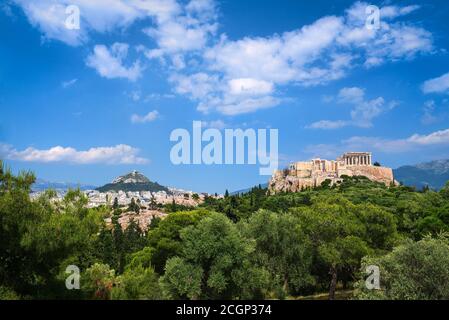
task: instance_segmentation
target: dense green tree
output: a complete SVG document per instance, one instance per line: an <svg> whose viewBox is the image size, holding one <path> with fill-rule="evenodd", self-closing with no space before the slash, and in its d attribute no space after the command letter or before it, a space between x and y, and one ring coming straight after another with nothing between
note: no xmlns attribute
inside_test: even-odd
<svg viewBox="0 0 449 320"><path fill-rule="evenodd" d="M162 274L167 260L171 257L180 254L182 248L180 234L181 230L188 226L197 224L200 220L210 213L202 208L201 210L197 210L184 212L177 212L169 214L168 217L161 221L156 228L150 228L147 236L148 238L148 245L155 249L155 251L152 257L152 263L157 273Z"/></svg>
<svg viewBox="0 0 449 320"><path fill-rule="evenodd" d="M393 214L379 206L369 203L357 205L354 209L357 218L364 226L364 232L362 236L371 248L381 250L391 250L393 246L398 239L396 220Z"/></svg>
<svg viewBox="0 0 449 320"><path fill-rule="evenodd" d="M330 276L329 285L329 299L334 299L339 273L344 272L354 273L360 266L360 261L362 257L369 253L369 248L367 244L363 239L364 231L364 226L357 218L353 211L355 206L343 198L337 197L324 199L316 203L310 207L298 208L293 211L295 215L299 218L302 232L310 238L314 251L314 259L316 264L324 266Z"/></svg>
<svg viewBox="0 0 449 320"><path fill-rule="evenodd" d="M249 256L253 253L255 248L254 243L243 236L234 224L223 215L213 212L209 217L204 218L195 226L187 227L181 231L182 247L181 254L177 257L172 258L167 261L165 273L161 280L161 284L167 296L171 298L214 299L252 298L261 296L268 283L267 272L251 263Z"/></svg>
<svg viewBox="0 0 449 320"><path fill-rule="evenodd" d="M29 194L31 185L34 181L34 176L29 173L22 173L15 177L10 171L2 168L0 176L0 285L8 288L21 296L33 298L38 296L40 298L60 296L66 292L64 284L58 277L60 270L65 268L68 264L76 264L81 268L92 263L94 255L94 244L101 225L102 214L95 210L87 209L85 196L78 190L70 190L61 203L55 203L52 198L56 194L52 191L44 193L39 199L31 201Z"/></svg>
<svg viewBox="0 0 449 320"><path fill-rule="evenodd" d="M148 241L138 224L133 218L130 222L123 234L123 238L125 251L126 255L136 252L144 248L148 243Z"/></svg>
<svg viewBox="0 0 449 320"><path fill-rule="evenodd" d="M247 223L243 226L248 237L256 240L256 248L254 254L256 263L269 271L277 292L281 292L280 297L289 294L289 286L296 290L313 284L313 278L310 273L312 259L311 244L309 240L300 232L299 219L291 214L278 214L265 210L260 210L251 216Z"/></svg>
<svg viewBox="0 0 449 320"><path fill-rule="evenodd" d="M113 287L116 281L115 271L106 264L95 263L84 272L81 277L81 287L84 293L89 299L102 300L110 300Z"/></svg>
<svg viewBox="0 0 449 320"><path fill-rule="evenodd" d="M157 300L162 299L162 292L159 285L158 276L151 267L145 268L139 265L139 266L132 268L127 268L124 273L115 279L115 285L112 290L112 299L129 300Z"/></svg>
<svg viewBox="0 0 449 320"><path fill-rule="evenodd" d="M449 180L445 185L440 191L441 196L447 200L449 200Z"/></svg>
<svg viewBox="0 0 449 320"><path fill-rule="evenodd" d="M361 270L361 275L365 275L366 267L371 265L380 267L380 290L368 290L366 286L364 277L359 281L356 296L359 299L389 299L412 300L424 300L449 299L449 242L447 237L441 236L437 238L426 237L418 242L409 240L397 247L391 252L381 257L367 257L363 259Z"/></svg>

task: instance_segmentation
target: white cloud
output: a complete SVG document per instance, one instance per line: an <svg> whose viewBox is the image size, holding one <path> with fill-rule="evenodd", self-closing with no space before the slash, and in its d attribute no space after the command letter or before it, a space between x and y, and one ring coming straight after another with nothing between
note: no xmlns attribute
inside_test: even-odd
<svg viewBox="0 0 449 320"><path fill-rule="evenodd" d="M175 74L170 77L169 81L175 84L175 91L180 94L185 94L190 96L194 99L205 99L213 93L214 91L219 90L218 87L220 85L218 75L211 75L201 72L188 76L180 74Z"/></svg>
<svg viewBox="0 0 449 320"><path fill-rule="evenodd" d="M29 162L36 162L45 163L60 162L78 164L147 164L149 160L138 156L140 150L131 146L122 144L111 147L101 147L91 148L85 151L79 151L71 147L56 146L49 149L38 149L30 147L20 151L6 144L0 144L0 155L6 159Z"/></svg>
<svg viewBox="0 0 449 320"><path fill-rule="evenodd" d="M324 69L304 69L305 64L314 62L321 51L328 47L338 34L342 26L342 18L332 17L326 17L300 29L285 33L280 36L276 35L265 38L246 38L236 41L230 41L225 38L217 45L205 51L205 58L209 61L211 70L221 71L228 79L249 78L282 84L291 81L308 81L318 76L326 76Z"/></svg>
<svg viewBox="0 0 449 320"><path fill-rule="evenodd" d="M54 39L59 40L69 45L75 46L87 41L87 37L86 30L83 26L78 29L71 30L66 27L65 22L68 16L65 12L66 8L70 5L69 1L55 1L47 0L39 1L15 0L15 3L21 6L29 21L32 25L40 30L43 34L43 40Z"/></svg>
<svg viewBox="0 0 449 320"><path fill-rule="evenodd" d="M63 81L61 85L62 85L63 88L67 88L75 84L75 83L79 80L75 78L67 81Z"/></svg>
<svg viewBox="0 0 449 320"><path fill-rule="evenodd" d="M341 16L327 16L295 30L264 37L247 37L231 41L226 35L222 34L218 43L204 49L204 54L199 58L204 59L199 71L189 74L189 67L184 68L183 74L176 74L177 81L172 81L177 93L186 95L198 103L198 110L206 113L213 111L233 115L257 110L278 105L280 101L278 87L295 84L303 86L321 85L344 77L353 66L361 65L371 68L393 60L411 59L418 54L432 52L432 36L428 31L405 22L394 22L395 18L406 15L418 9L418 6L390 6L382 8L385 17L379 30L368 30L365 26L366 15L365 10L367 3L357 2ZM358 108L352 114L359 126L371 126L370 120L379 114L381 107L385 102L379 99L365 102L363 108ZM244 81L251 81L250 87L240 84ZM199 73L206 81L198 81ZM157 57L160 48L153 53ZM242 95L245 91L251 95ZM190 89L186 90L187 82ZM327 122L320 125L331 124Z"/></svg>
<svg viewBox="0 0 449 320"><path fill-rule="evenodd" d="M449 144L449 129L446 129L444 130L437 131L427 135L423 135L415 134L411 136L411 137L407 139L408 142L417 144L422 145Z"/></svg>
<svg viewBox="0 0 449 320"><path fill-rule="evenodd" d="M215 4L213 0L192 0L183 6L175 2L177 7L170 15L164 19L157 19L154 25L143 30L146 34L156 42L157 48L148 49L144 50L145 55L150 59L156 59L165 62L164 57L168 56L172 62L172 65L177 69L182 69L185 67L184 54L194 51L201 52L206 46L209 40L215 33L217 29L215 8Z"/></svg>
<svg viewBox="0 0 449 320"><path fill-rule="evenodd" d="M326 130L332 129L336 129L341 128L348 125L348 123L347 121L339 120L334 121L328 120L321 120L316 122L315 122L307 126L306 127L306 128L315 129L328 129Z"/></svg>
<svg viewBox="0 0 449 320"><path fill-rule="evenodd" d="M420 8L420 6L418 5L411 5L403 7L393 6L388 6L381 8L381 10L380 15L381 19L390 19L409 14L414 11Z"/></svg>
<svg viewBox="0 0 449 320"><path fill-rule="evenodd" d="M123 61L127 56L129 45L124 43L115 43L109 48L103 45L96 45L92 54L88 56L86 63L89 67L94 68L101 76L109 79L118 78L125 78L131 81L137 80L141 75L143 69L141 66L139 61L135 61L132 66L128 67L124 66Z"/></svg>
<svg viewBox="0 0 449 320"><path fill-rule="evenodd" d="M190 27L186 22L168 21L155 28L149 28L145 30L146 34L157 41L159 47L158 51L158 55L161 53L166 53L171 54L186 51L199 50L205 47L209 33L214 31L216 29L212 26L200 26Z"/></svg>
<svg viewBox="0 0 449 320"><path fill-rule="evenodd" d="M221 113L227 115L231 116L245 113L249 113L257 111L257 110L270 108L276 106L280 104L281 100L274 97L268 96L263 97L251 98L241 100L231 101L227 105L226 101L220 101L221 103L216 104L215 108Z"/></svg>
<svg viewBox="0 0 449 320"><path fill-rule="evenodd" d="M422 91L427 94L428 93L449 93L449 72L437 78L430 79L424 82L422 86Z"/></svg>
<svg viewBox="0 0 449 320"><path fill-rule="evenodd" d="M22 0L12 0L22 8L31 24L39 29L43 34L44 39L52 39L62 41L69 45L76 46L87 42L89 32L93 31L98 32L109 32L115 29L121 29L129 26L136 21L150 16L158 21L165 21L177 13L180 9L178 3L174 0L97 0L93 1L89 0L40 0L36 1ZM74 5L78 7L81 13L80 18L81 25L79 30L71 30L65 27L65 23L67 16L65 9L70 5Z"/></svg>
<svg viewBox="0 0 449 320"><path fill-rule="evenodd" d="M365 99L365 91L363 88L355 87L345 87L340 90L337 97L339 103L348 104L352 105L353 109L350 111L351 120L338 120L334 121L326 120L317 121L307 126L307 128L316 129L336 129L351 125L352 125L364 128L368 128L372 126L373 119L397 106L398 102L394 101L386 103L383 97L378 97L374 99L368 100Z"/></svg>
<svg viewBox="0 0 449 320"><path fill-rule="evenodd" d="M233 95L262 95L271 94L273 91L273 84L270 82L249 78L240 78L238 79L232 79L228 81L229 93Z"/></svg>
<svg viewBox="0 0 449 320"><path fill-rule="evenodd" d="M352 68L362 65L371 68L392 61L411 59L420 54L433 52L432 33L405 20L405 16L416 10L420 6L385 6L381 8L382 21L380 30L368 30L365 26L367 3L358 1L339 16L326 16L293 30L261 37L248 37L232 40L224 34L217 35L217 7L214 0L177 1L173 0L43 0L38 4L23 0L15 0L24 10L29 20L43 32L46 38L57 39L75 45L87 41L89 31L104 32L127 27L137 20L148 22L143 30L155 42L152 47L138 46L138 53L153 61L161 63L169 72L169 82L174 85L174 92L185 95L197 103L197 109L202 112L216 112L234 115L280 105L280 87L288 85L316 86L345 77ZM140 76L142 69L138 61L129 67L123 66L123 61L104 46L95 46L90 63L102 76L110 78L120 77L135 80ZM70 32L62 27L61 12L68 3L80 6L82 14L82 26L79 32Z"/></svg>
<svg viewBox="0 0 449 320"><path fill-rule="evenodd" d="M343 140L339 144L327 145L328 144L310 145L305 148L305 152L309 154L318 155L334 156L350 150L364 150L368 149L374 151L386 153L402 153L420 150L434 146L449 145L449 129L442 129L444 130L437 131L427 134L414 134L407 138L399 139L388 139L377 137L356 136Z"/></svg>
<svg viewBox="0 0 449 320"><path fill-rule="evenodd" d="M154 110L143 116L140 116L136 114L133 114L131 117L131 122L134 123L146 123L151 122L155 120L159 117L159 114L157 110Z"/></svg>
<svg viewBox="0 0 449 320"><path fill-rule="evenodd" d="M346 102L355 104L362 103L364 99L365 92L364 89L357 87L344 87L346 88L342 88L339 92L338 97L341 102Z"/></svg>

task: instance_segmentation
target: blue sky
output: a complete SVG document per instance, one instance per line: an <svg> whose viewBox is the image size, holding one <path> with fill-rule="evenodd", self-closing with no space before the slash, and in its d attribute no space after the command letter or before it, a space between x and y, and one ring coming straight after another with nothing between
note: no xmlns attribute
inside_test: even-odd
<svg viewBox="0 0 449 320"><path fill-rule="evenodd" d="M390 167L449 157L449 23L449 4L445 1L311 1L105 0L92 2L80 0L40 1L11 0L0 2L0 156L15 170L33 170L39 177L53 181L67 181L100 185L110 181L116 176L137 169L161 184L199 191L220 192L239 189L268 181L268 176L259 176L259 165L173 165L170 161L170 132L177 128L191 129L193 120L204 121L204 126L219 128L275 128L279 130L279 149L282 166L291 161L306 160L316 156L331 159L346 151L372 151L376 160ZM66 7L75 4L80 10L80 29L66 28ZM365 26L368 4L380 7L380 28L369 29Z"/></svg>

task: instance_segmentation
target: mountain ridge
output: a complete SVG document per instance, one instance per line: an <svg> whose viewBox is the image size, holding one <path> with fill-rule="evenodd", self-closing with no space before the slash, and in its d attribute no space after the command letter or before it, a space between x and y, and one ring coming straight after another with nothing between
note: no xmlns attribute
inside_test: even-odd
<svg viewBox="0 0 449 320"><path fill-rule="evenodd" d="M449 159L441 159L427 162L424 162L413 165L405 165L393 170L394 176L396 180L408 186L413 186L419 189L427 186L432 189L439 190L449 181Z"/></svg>
<svg viewBox="0 0 449 320"><path fill-rule="evenodd" d="M84 184L69 182L53 182L38 178L32 186L32 188L31 188L33 192L41 192L49 189L53 189L59 191L66 191L69 189L78 189L78 188L83 191L88 190L92 190L98 187L93 185Z"/></svg>

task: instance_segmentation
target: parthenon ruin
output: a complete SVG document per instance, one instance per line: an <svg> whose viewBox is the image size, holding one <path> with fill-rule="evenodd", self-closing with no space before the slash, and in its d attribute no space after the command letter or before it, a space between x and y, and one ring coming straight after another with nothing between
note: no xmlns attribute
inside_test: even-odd
<svg viewBox="0 0 449 320"><path fill-rule="evenodd" d="M352 165L371 165L372 163L372 157L371 153L367 152L350 152L343 154L343 156L339 158L342 159L347 166Z"/></svg>
<svg viewBox="0 0 449 320"><path fill-rule="evenodd" d="M292 162L286 170L279 170L274 173L269 183L269 189L272 194L281 191L299 191L306 187L314 187L319 186L326 180L330 180L332 184L339 183L344 175L349 176L365 176L371 180L381 182L387 185L394 183L393 173L391 168L376 166L372 166L372 152L348 152L334 160L330 160L315 158L305 162Z"/></svg>

